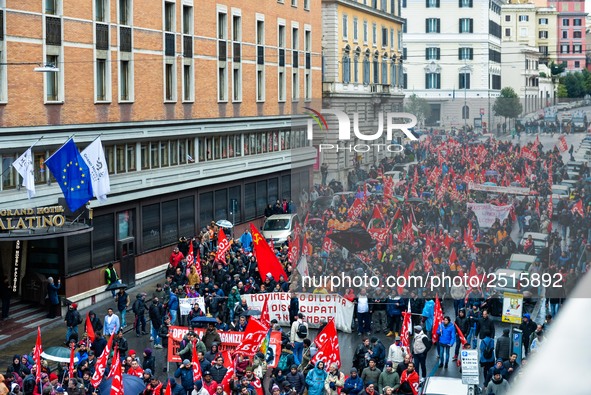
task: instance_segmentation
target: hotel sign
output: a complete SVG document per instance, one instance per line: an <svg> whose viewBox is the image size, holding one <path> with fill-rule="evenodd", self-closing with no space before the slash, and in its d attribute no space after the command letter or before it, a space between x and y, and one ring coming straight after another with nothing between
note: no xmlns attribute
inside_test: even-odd
<svg viewBox="0 0 591 395"><path fill-rule="evenodd" d="M34 208L20 209L0 209L0 231L6 231L55 227L63 227L66 222L64 212L64 206L58 205L52 206Z"/></svg>

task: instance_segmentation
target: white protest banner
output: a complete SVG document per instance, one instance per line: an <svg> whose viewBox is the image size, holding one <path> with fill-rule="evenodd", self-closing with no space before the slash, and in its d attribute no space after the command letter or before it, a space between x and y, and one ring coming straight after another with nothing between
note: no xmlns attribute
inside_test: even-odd
<svg viewBox="0 0 591 395"><path fill-rule="evenodd" d="M187 298L179 299L180 313L182 315L188 315L191 310L192 310L192 307L196 302L204 313L206 312L206 311L204 299L203 297L198 297L196 298Z"/></svg>
<svg viewBox="0 0 591 395"><path fill-rule="evenodd" d="M336 294L316 294L302 293L297 295L299 300L299 310L304 316L310 327L315 328L319 327L322 322L328 322L330 318L334 318L337 329L349 333L351 332L351 326L354 308L354 304ZM286 293L278 293L255 294L243 295L247 302L248 308L262 311L264 300L268 297L268 303L269 315L271 320L275 319L283 326L290 326L288 307L289 308L290 296Z"/></svg>
<svg viewBox="0 0 591 395"><path fill-rule="evenodd" d="M507 218L513 205L497 206L486 203L483 204L479 203L468 203L467 205L475 214L478 220L479 226L483 228L490 228L498 217L501 222Z"/></svg>
<svg viewBox="0 0 591 395"><path fill-rule="evenodd" d="M499 194L500 193L520 195L530 195L530 188L516 187L511 186L509 187L497 186L478 184L471 182L468 185L468 189L471 190L482 191L491 193L495 193Z"/></svg>

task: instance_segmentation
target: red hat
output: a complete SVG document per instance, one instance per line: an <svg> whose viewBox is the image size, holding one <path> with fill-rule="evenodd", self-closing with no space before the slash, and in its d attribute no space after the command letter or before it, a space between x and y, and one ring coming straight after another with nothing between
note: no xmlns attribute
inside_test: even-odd
<svg viewBox="0 0 591 395"><path fill-rule="evenodd" d="M137 354L135 350L131 349L130 351L129 349L129 355Z"/></svg>
<svg viewBox="0 0 591 395"><path fill-rule="evenodd" d="M50 381L57 380L59 379L57 375L58 374L52 373L49 375L49 379Z"/></svg>
<svg viewBox="0 0 591 395"><path fill-rule="evenodd" d="M77 309L78 306L77 303L72 303L71 305L73 309Z"/></svg>

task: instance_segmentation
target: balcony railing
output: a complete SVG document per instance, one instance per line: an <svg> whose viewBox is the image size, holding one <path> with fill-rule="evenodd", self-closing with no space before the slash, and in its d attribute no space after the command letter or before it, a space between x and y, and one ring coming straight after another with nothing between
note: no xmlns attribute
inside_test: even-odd
<svg viewBox="0 0 591 395"><path fill-rule="evenodd" d="M132 50L132 29L129 27L120 27L119 31L120 33L120 51L125 52L131 52Z"/></svg>
<svg viewBox="0 0 591 395"><path fill-rule="evenodd" d="M165 33L165 56L175 56L175 34L173 33Z"/></svg>
<svg viewBox="0 0 591 395"><path fill-rule="evenodd" d="M183 56L187 58L192 58L193 56L193 36L189 35L184 35L183 38Z"/></svg>
<svg viewBox="0 0 591 395"><path fill-rule="evenodd" d="M109 27L107 24L97 23L96 26L96 50L109 50Z"/></svg>
<svg viewBox="0 0 591 395"><path fill-rule="evenodd" d="M60 46L62 42L61 37L61 18L55 17L46 16L46 45L51 45Z"/></svg>

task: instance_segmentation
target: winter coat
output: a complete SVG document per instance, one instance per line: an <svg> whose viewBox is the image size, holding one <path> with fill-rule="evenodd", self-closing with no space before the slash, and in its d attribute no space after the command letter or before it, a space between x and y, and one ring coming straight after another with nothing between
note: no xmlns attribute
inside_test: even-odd
<svg viewBox="0 0 591 395"><path fill-rule="evenodd" d="M365 385L372 383L375 385L379 384L378 383L379 377L381 373L381 370L377 368L377 367L372 370L370 367L364 368L361 377Z"/></svg>
<svg viewBox="0 0 591 395"><path fill-rule="evenodd" d="M494 341L491 337L487 337L483 339L482 338L479 349L480 358L480 362L481 364L486 363L490 363L495 361L494 352ZM493 354L490 358L486 358L484 355L484 349L488 347L493 349Z"/></svg>
<svg viewBox="0 0 591 395"><path fill-rule="evenodd" d="M425 305L422 311L422 315L425 319L424 326L423 326L426 332L430 332L432 329L433 324L434 308L435 303L433 300L429 300L425 302Z"/></svg>
<svg viewBox="0 0 591 395"><path fill-rule="evenodd" d="M136 300L132 306L132 310L136 316L145 316L146 306L144 299L142 299L142 295L138 294Z"/></svg>
<svg viewBox="0 0 591 395"><path fill-rule="evenodd" d="M202 340L205 345L206 349L211 349L213 343L220 344L221 344L221 339L219 333L215 329L212 331L208 330L206 330L203 336Z"/></svg>
<svg viewBox="0 0 591 395"><path fill-rule="evenodd" d="M488 336L489 337L493 339L494 339L495 335L495 326L494 322L491 318L490 316L486 319L485 320L482 316L478 321L478 335L481 340Z"/></svg>
<svg viewBox="0 0 591 395"><path fill-rule="evenodd" d="M228 295L227 308L233 310L236 306L236 304L241 302L241 298L239 293L238 291L238 287L234 286L236 287L231 288L236 290Z"/></svg>
<svg viewBox="0 0 591 395"><path fill-rule="evenodd" d="M396 371L392 370L389 374L387 371L383 371L380 375L378 381L378 392L383 395L383 390L385 387L389 387L393 388L395 394L400 385L400 377Z"/></svg>
<svg viewBox="0 0 591 395"><path fill-rule="evenodd" d="M495 351L496 358L500 358L504 361L508 360L510 356L511 339L509 337L507 333L507 335L503 334L501 337L496 340Z"/></svg>
<svg viewBox="0 0 591 395"><path fill-rule="evenodd" d="M324 391L325 381L328 375L325 370L318 367L319 362L317 362L314 369L311 370L306 377L306 384L308 388L308 395L324 395Z"/></svg>
<svg viewBox="0 0 591 395"><path fill-rule="evenodd" d="M153 326L156 330L158 330L162 324L163 320L162 313L162 305L160 304L152 303L152 304L149 309L149 316Z"/></svg>
<svg viewBox="0 0 591 395"><path fill-rule="evenodd" d="M340 389L344 386L345 376L343 372L338 371L334 374L329 372L325 380L325 395L338 395L339 391L337 390ZM332 383L336 384L333 390L330 385Z"/></svg>
<svg viewBox="0 0 591 395"><path fill-rule="evenodd" d="M49 283L47 287L49 302L52 305L56 305L60 303L58 293L59 288L60 290L61 285L59 282L56 286L55 283Z"/></svg>
<svg viewBox="0 0 591 395"><path fill-rule="evenodd" d="M216 381L217 383L221 383L227 372L227 368L222 365L220 368L217 364L213 364L209 369L212 376L212 380Z"/></svg>
<svg viewBox="0 0 591 395"><path fill-rule="evenodd" d="M289 373L285 375L286 379L290 384L291 388L295 389L297 395L302 395L305 389L306 385L306 381L303 374L302 373L298 371L294 374L293 375L291 371Z"/></svg>
<svg viewBox="0 0 591 395"><path fill-rule="evenodd" d="M470 321L469 319L465 314L463 318L458 315L458 317L456 317L455 323L459 328L463 335L466 336L469 334L470 330Z"/></svg>
<svg viewBox="0 0 591 395"><path fill-rule="evenodd" d="M447 325L441 323L437 331L440 336L439 339L439 344L447 346L452 346L455 342L456 334L456 330L454 324L450 323Z"/></svg>
<svg viewBox="0 0 591 395"><path fill-rule="evenodd" d="M506 395L509 391L509 384L506 380L501 377L501 379L498 383L494 379L490 381L488 386L486 387L486 391L482 394L487 395Z"/></svg>
<svg viewBox="0 0 591 395"><path fill-rule="evenodd" d="M192 368L187 368L183 366L182 366L178 368L174 374L175 379L176 378L180 378L182 387L187 391L191 390L194 388L193 377L193 373Z"/></svg>
<svg viewBox="0 0 591 395"><path fill-rule="evenodd" d="M395 296L394 298L390 297L387 299L387 303L386 310L388 315L391 316L401 316L402 312L407 305L406 300L402 298L399 296Z"/></svg>
<svg viewBox="0 0 591 395"><path fill-rule="evenodd" d="M347 395L357 395L361 393L364 389L364 385L363 381L360 376L358 376L358 375L354 378L350 376L345 381L344 387L342 392L346 392Z"/></svg>

